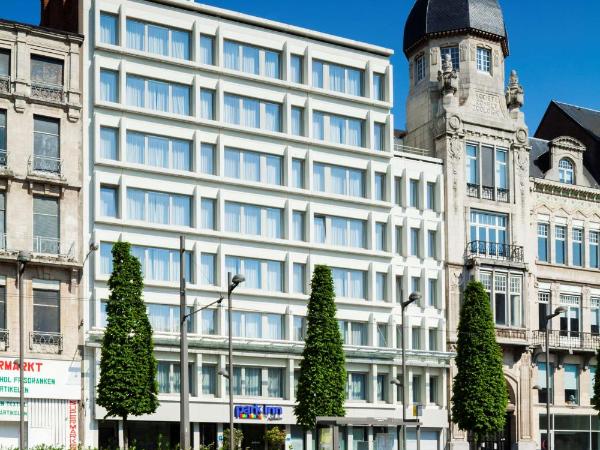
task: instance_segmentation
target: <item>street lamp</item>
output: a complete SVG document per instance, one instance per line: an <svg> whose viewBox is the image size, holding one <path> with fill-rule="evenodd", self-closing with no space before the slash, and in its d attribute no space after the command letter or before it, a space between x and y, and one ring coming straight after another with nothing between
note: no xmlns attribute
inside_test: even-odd
<svg viewBox="0 0 600 450"><path fill-rule="evenodd" d="M234 439L233 416L234 411L233 400L233 363L232 348L233 350L232 341L232 293L239 284L245 281L245 277L241 274L237 274L232 277L232 273L228 271L228 359L229 357L228 366L229 381L228 385L229 405L229 450L234 450Z"/></svg>
<svg viewBox="0 0 600 450"><path fill-rule="evenodd" d="M549 326L552 319L567 311L565 307L559 305L552 314L546 315L545 320L545 342L546 364L546 411L547 425L546 446L546 450L551 450L552 446L551 431L550 402L550 360L549 337Z"/></svg>
<svg viewBox="0 0 600 450"><path fill-rule="evenodd" d="M25 414L24 381L24 347L25 335L24 324L25 318L24 305L23 276L26 266L32 260L32 254L27 251L19 251L17 258L17 277L19 293L19 379L19 401L20 405L19 424L19 446L20 450L26 449L25 438Z"/></svg>
<svg viewBox="0 0 600 450"><path fill-rule="evenodd" d="M406 428L406 407L408 396L407 389L408 383L406 365L406 363L405 324L406 326L405 312L406 308L410 305L421 300L422 296L419 292L413 292L409 295L409 299L401 303L402 325L402 397L402 416L403 424L402 441L403 445L402 450L406 450L407 441Z"/></svg>

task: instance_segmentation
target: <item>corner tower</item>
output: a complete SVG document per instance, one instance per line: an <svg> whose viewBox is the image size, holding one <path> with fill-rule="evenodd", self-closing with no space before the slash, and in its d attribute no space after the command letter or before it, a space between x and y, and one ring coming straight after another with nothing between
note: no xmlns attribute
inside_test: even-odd
<svg viewBox="0 0 600 450"><path fill-rule="evenodd" d="M430 150L445 163L446 236L453 237L446 240L446 289L449 349L455 345L460 306L460 294L469 279L479 279L489 292L496 328L497 341L502 345L505 364L504 371L510 398L510 407L507 411L507 428L501 436L490 438L490 448L505 448L534 449L531 421L531 359L527 346L529 308L525 300L533 288L528 270L535 253L528 242L529 204L529 159L528 132L522 111L524 92L514 71L510 74L508 86L505 81L505 61L509 54L508 38L502 11L497 0L416 0L405 27L404 52L409 61L410 87L407 103L407 134L403 142L408 146ZM451 438L451 449L468 448L465 434L453 427ZM449 380L453 379L456 369L451 366Z"/></svg>

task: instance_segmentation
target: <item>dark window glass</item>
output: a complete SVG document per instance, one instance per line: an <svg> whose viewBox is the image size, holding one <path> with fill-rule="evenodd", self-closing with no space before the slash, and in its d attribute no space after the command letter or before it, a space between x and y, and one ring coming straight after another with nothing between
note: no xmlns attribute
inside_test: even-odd
<svg viewBox="0 0 600 450"><path fill-rule="evenodd" d="M31 79L32 83L36 83L57 86L63 86L63 61L45 57L34 55L31 58Z"/></svg>
<svg viewBox="0 0 600 450"><path fill-rule="evenodd" d="M60 333L60 302L59 291L33 289L33 305L34 309L33 313L34 323L34 331L52 333Z"/></svg>

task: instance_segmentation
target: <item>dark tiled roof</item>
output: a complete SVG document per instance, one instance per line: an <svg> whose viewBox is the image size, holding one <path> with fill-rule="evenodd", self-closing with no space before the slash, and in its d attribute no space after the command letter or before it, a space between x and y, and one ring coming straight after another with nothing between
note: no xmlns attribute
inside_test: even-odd
<svg viewBox="0 0 600 450"><path fill-rule="evenodd" d="M600 111L593 110L554 101L553 103L587 131L594 136L595 139L600 140Z"/></svg>
<svg viewBox="0 0 600 450"><path fill-rule="evenodd" d="M407 56L413 48L426 38L442 33L457 32L478 32L486 35L503 43L504 51L508 55L508 40L502 12L497 0L417 0L407 19L404 32L404 51Z"/></svg>

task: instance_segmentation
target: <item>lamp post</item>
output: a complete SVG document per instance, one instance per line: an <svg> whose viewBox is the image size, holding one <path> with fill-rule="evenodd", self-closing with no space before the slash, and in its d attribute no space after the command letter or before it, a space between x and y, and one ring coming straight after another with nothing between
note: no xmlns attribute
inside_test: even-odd
<svg viewBox="0 0 600 450"><path fill-rule="evenodd" d="M406 323L405 314L406 308L410 305L421 300L422 295L418 292L413 292L409 295L409 299L401 303L402 325L402 397L402 418L403 422L402 441L402 450L406 450L407 439L406 428L406 408L408 397L407 389L408 383L406 364L406 350L405 327ZM417 442L418 446L419 442Z"/></svg>
<svg viewBox="0 0 600 450"><path fill-rule="evenodd" d="M550 402L550 360L549 337L549 326L552 319L567 311L565 307L559 306L554 311L552 314L546 315L545 320L545 342L546 364L546 409L547 427L546 446L546 450L551 450L552 446L551 431Z"/></svg>
<svg viewBox="0 0 600 450"><path fill-rule="evenodd" d="M32 257L31 253L26 251L19 251L17 258L17 277L19 293L19 406L20 410L19 417L20 421L19 426L19 446L20 450L26 450L25 435L25 414L24 381L24 351L25 331L24 326L25 318L24 303L23 280L23 275L27 264L31 261Z"/></svg>

